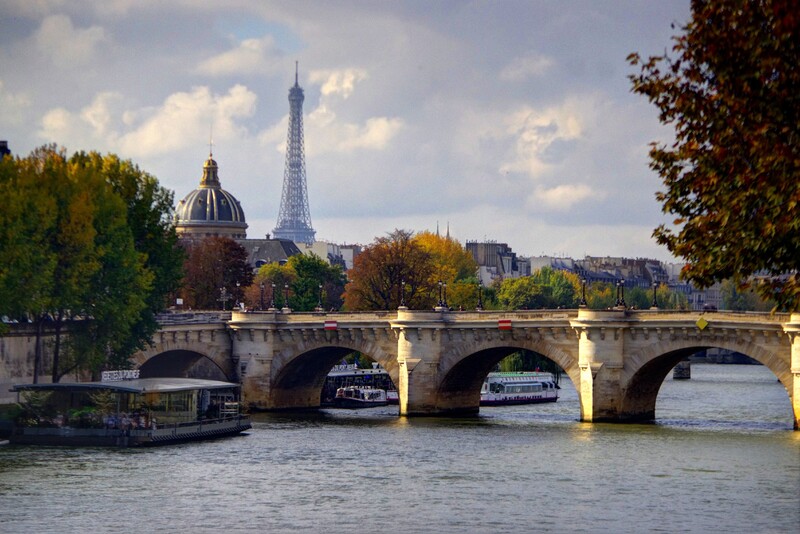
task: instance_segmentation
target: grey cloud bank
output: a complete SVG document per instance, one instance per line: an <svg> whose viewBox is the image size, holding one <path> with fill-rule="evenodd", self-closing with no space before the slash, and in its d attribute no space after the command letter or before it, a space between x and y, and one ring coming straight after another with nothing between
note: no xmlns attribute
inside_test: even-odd
<svg viewBox="0 0 800 534"><path fill-rule="evenodd" d="M647 143L670 136L658 123L655 108L629 91L627 54L659 54L671 46L670 36L689 18L689 2L258 2L30 2L6 1L0 25L0 136L16 154L24 155L37 146L52 142L74 150L114 152L133 160L181 198L199 183L211 131L222 185L242 201L252 238L270 232L277 220L288 112L287 93L294 80L294 61L300 61L300 83L306 92L304 123L311 216L318 237L339 242L367 242L396 228L434 231L437 222L459 240L490 239L506 242L522 254L600 255L671 258L649 235L665 218L653 196L662 183L647 167Z"/></svg>

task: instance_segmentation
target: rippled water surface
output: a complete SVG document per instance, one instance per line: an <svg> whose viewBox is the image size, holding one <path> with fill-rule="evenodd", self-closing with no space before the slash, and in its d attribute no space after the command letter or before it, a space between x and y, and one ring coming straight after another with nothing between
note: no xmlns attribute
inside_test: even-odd
<svg viewBox="0 0 800 534"><path fill-rule="evenodd" d="M395 408L379 408L355 412L332 410L310 415L258 415L249 435L217 441L139 450L0 447L0 532L220 532L537 532L796 532L800 530L800 432L793 432L789 395L766 368L757 366L693 365L691 381L666 381L658 397L656 425L580 424L577 395L568 381L557 404L483 409L479 417L467 419L399 418Z"/></svg>

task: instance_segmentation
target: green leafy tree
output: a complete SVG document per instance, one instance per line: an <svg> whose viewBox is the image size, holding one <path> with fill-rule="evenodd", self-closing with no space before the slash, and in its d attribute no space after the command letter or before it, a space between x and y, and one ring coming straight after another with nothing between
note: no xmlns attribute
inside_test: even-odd
<svg viewBox="0 0 800 534"><path fill-rule="evenodd" d="M13 208L2 214L4 231L0 237L0 257L4 266L0 272L0 292L10 297L1 304L3 313L24 316L37 324L37 353L34 372L36 381L41 371L40 354L42 324L51 324L55 335L53 353L52 380L57 383L63 375L77 368L96 370L108 362L125 363L133 348L145 342L134 326L140 322L156 276L146 265L147 253L137 250L125 200L114 188L107 163L117 159L113 156L103 157L95 153L77 153L68 158L65 150L50 145L38 148L25 158L4 158L0 166L0 187L29 197ZM62 333L69 327L68 343L63 344Z"/></svg>
<svg viewBox="0 0 800 534"><path fill-rule="evenodd" d="M499 290L497 292L497 297L502 306L507 309L532 309L541 308L540 304L542 301L542 290L530 275L525 277L511 278L504 279L500 284Z"/></svg>
<svg viewBox="0 0 800 534"><path fill-rule="evenodd" d="M291 256L287 263L293 269L297 276L296 280L292 284L293 296L290 300L290 307L302 311L310 311L317 308L321 301L322 309L337 309L341 307L343 302L342 298L346 282L346 277L339 266L331 266L328 262L313 254L301 254Z"/></svg>
<svg viewBox="0 0 800 534"><path fill-rule="evenodd" d="M596 282L587 285L586 295L587 307L591 309L607 309L615 306L617 299L616 287L612 283Z"/></svg>
<svg viewBox="0 0 800 534"><path fill-rule="evenodd" d="M136 250L145 256L145 267L152 275L151 287L145 298L146 304L137 321L131 325L131 335L120 347L120 355L129 354L144 347L159 327L155 316L171 303L181 285L185 255L184 249L179 245L173 222L173 193L160 185L155 177L143 171L130 161L122 160L113 154L102 157L96 153L90 153L94 166L103 169L103 173L115 192L122 198L126 206L128 224L131 230Z"/></svg>
<svg viewBox="0 0 800 534"><path fill-rule="evenodd" d="M341 308L346 278L340 266L331 266L328 262L313 254L299 254L290 257L284 266L276 263L263 265L257 273L253 284L246 290L245 301L252 308L261 308L261 284L264 284L265 309L272 301L272 284L275 283L275 305L282 308L285 297L285 287L289 285L289 307L296 311L313 311L321 305L324 310Z"/></svg>
<svg viewBox="0 0 800 534"><path fill-rule="evenodd" d="M673 57L666 55L643 59L636 53L628 57L632 65L640 67L641 73L630 76L634 92L644 95L659 109L661 122L675 129L675 141L669 145L654 143L650 152L651 166L664 180L665 191L656 194L666 213L675 214L675 229L662 225L653 232L658 242L688 262L682 276L705 288L717 281L732 279L742 290L756 280L756 290L766 299L773 299L780 309L800 311L800 115L800 49L798 5L794 0L728 1L692 0L692 15L682 34L674 37Z"/></svg>
<svg viewBox="0 0 800 534"><path fill-rule="evenodd" d="M82 316L84 320L73 321L63 361L53 363L53 382L74 368L83 367L97 371L107 363L113 367L129 367L129 355L144 341L133 331L147 308L147 298L151 291L154 273L146 268L146 255L136 250L124 200L111 187L102 166L102 159L78 153L71 159L71 163L87 185L94 188L92 195L94 236L92 265L98 266L88 277L89 289L83 296Z"/></svg>
<svg viewBox="0 0 800 534"><path fill-rule="evenodd" d="M764 301L758 294L751 290L740 290L735 283L730 280L723 280L720 285L720 293L722 300L722 309L726 310L741 311L768 311L774 307L774 303L768 301Z"/></svg>
<svg viewBox="0 0 800 534"><path fill-rule="evenodd" d="M545 267L536 271L530 276L515 278L509 278L502 281L497 294L497 298L503 306L512 309L543 309L574 308L578 305L580 285L577 275L565 271L555 270L550 267Z"/></svg>
<svg viewBox="0 0 800 534"><path fill-rule="evenodd" d="M265 299L274 304L278 309L287 306L286 295L297 279L298 276L293 266L288 263L284 264L274 262L272 263L263 265L259 270L252 287L259 286L259 294L258 298L260 302L260 284L265 283ZM250 298L249 302L253 303L257 302L254 293L254 288L249 291Z"/></svg>

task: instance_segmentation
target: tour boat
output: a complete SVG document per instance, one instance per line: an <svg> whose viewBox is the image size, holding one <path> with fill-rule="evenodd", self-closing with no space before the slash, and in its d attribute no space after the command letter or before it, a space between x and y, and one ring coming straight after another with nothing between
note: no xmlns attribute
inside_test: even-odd
<svg viewBox="0 0 800 534"><path fill-rule="evenodd" d="M332 368L328 375L321 394L321 406L332 406L339 388L350 386L367 387L386 391L388 404L399 404L399 399L397 391L388 372L374 361L371 368L360 368L355 364L347 364L337 365Z"/></svg>
<svg viewBox="0 0 800 534"><path fill-rule="evenodd" d="M495 406L529 404L558 401L558 387L551 373L535 372L491 372L486 378L482 386L480 394L480 406Z"/></svg>
<svg viewBox="0 0 800 534"><path fill-rule="evenodd" d="M388 405L387 394L385 390L368 387L348 386L338 389L332 405L338 408L356 409L383 406Z"/></svg>
<svg viewBox="0 0 800 534"><path fill-rule="evenodd" d="M52 445L106 446L132 447L137 446L161 445L236 435L251 428L250 418L240 412L239 385L226 382L186 378L134 378L124 380L95 382L15 385L11 391L17 392L18 402L23 410L13 425L10 441L17 444Z"/></svg>

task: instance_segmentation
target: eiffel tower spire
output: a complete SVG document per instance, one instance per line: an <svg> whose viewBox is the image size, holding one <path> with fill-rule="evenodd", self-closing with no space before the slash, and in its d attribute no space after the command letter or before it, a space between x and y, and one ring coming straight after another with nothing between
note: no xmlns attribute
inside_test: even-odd
<svg viewBox="0 0 800 534"><path fill-rule="evenodd" d="M305 162L302 109L304 98L304 93L298 82L298 66L296 61L295 85L289 89L290 114L289 118L286 157L282 193L277 225L273 232L275 237L292 240L296 243L302 243L313 244L315 233L312 227L308 199Z"/></svg>

